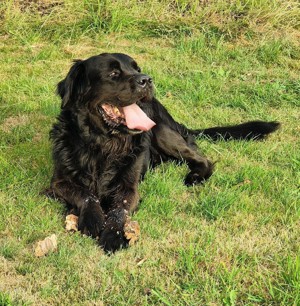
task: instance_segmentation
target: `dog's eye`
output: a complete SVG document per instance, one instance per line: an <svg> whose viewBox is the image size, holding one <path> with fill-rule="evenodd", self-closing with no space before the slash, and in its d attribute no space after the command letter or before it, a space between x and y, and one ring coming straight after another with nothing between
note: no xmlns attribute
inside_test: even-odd
<svg viewBox="0 0 300 306"><path fill-rule="evenodd" d="M139 67L136 68L136 69L139 74L141 72L141 68Z"/></svg>
<svg viewBox="0 0 300 306"><path fill-rule="evenodd" d="M109 77L116 77L120 76L120 71L119 70L116 70L112 71L109 75Z"/></svg>

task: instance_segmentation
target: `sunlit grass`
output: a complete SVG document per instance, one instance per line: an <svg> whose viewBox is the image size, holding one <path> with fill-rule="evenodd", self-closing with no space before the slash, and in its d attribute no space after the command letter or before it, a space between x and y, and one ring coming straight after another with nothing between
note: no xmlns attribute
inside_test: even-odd
<svg viewBox="0 0 300 306"><path fill-rule="evenodd" d="M299 153L299 98L300 94L299 3L291 1L208 1L69 1L56 2L47 0L38 2L20 1L1 2L0 137L0 305L296 305L300 304L299 271L300 164ZM49 185L52 170L51 151L48 135L51 126L59 112L60 102L55 93L55 85L68 72L72 59L83 58L99 53L116 51L127 53L136 58L143 70L154 78L157 96L176 119L190 127L204 127L222 124L231 124L254 119L282 121L282 129L265 141L257 142L212 142L205 140L198 141L200 150L216 164L215 173L204 186L186 188L182 183L188 168L184 165L165 164L149 172L139 188L142 199L139 211L132 217L140 223L142 234L141 240L134 246L109 257L103 254L95 241L79 234L69 234L64 231L64 207L59 203L41 196L39 192ZM34 258L34 243L53 233L58 236L58 252L43 258Z"/></svg>

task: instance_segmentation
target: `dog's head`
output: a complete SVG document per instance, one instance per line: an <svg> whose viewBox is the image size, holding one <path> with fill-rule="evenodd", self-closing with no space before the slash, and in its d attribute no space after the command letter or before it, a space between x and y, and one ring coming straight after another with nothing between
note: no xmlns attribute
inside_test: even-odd
<svg viewBox="0 0 300 306"><path fill-rule="evenodd" d="M150 103L153 97L153 86L152 79L147 75L142 73L136 61L127 55L119 53L104 53L97 56L90 57L86 60L77 60L71 68L66 78L58 84L57 90L62 99L62 109L70 109L74 111L85 110L91 115L95 124L108 129L115 129L124 131L130 133L138 133L151 129L155 124L142 110L143 104Z"/></svg>

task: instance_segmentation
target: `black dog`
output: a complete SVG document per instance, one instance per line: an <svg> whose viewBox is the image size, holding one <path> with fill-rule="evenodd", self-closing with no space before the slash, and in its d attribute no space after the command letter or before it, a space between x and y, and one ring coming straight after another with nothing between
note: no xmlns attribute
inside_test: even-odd
<svg viewBox="0 0 300 306"><path fill-rule="evenodd" d="M198 153L194 137L204 136L214 139L261 139L278 128L280 123L255 121L234 126L213 128L201 130L191 130L176 122L167 111L154 96L152 79L147 75L142 73L137 63L130 57L124 54L115 53L111 54L106 53L83 60L76 61L65 79L58 84L58 93L62 99L61 112L56 123L50 133L53 145L54 173L48 193L66 203L69 209L78 214L80 231L93 237L99 237L99 243L107 251L113 251L127 246L128 242L124 236L124 224L127 214L135 210L139 201L137 186L147 169L167 160L185 161L191 169L185 179L185 185L191 185L201 183L210 177L213 171L213 164Z"/></svg>

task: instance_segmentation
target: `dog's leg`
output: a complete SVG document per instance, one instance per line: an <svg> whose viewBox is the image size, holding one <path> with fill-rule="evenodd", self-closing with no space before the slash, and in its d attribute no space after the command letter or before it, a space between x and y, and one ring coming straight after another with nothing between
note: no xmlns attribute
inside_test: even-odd
<svg viewBox="0 0 300 306"><path fill-rule="evenodd" d="M104 227L100 237L100 244L106 252L113 252L121 248L127 248L129 241L125 237L124 227L128 214L137 206L138 202L138 194L137 189L133 189L129 187L127 190L123 189L119 189L118 194L114 198L114 202L111 208L108 212Z"/></svg>
<svg viewBox="0 0 300 306"><path fill-rule="evenodd" d="M138 185L143 165L144 154L141 154L131 166L125 169L121 169L117 176L117 179L113 181L117 187L114 192L110 195L109 206L107 209L107 216L104 228L100 238L100 244L106 252L113 252L118 249L127 247L129 242L124 235L124 226L126 221L127 215L135 211L139 202Z"/></svg>
<svg viewBox="0 0 300 306"><path fill-rule="evenodd" d="M100 205L100 200L89 191L82 187L77 185L71 181L59 180L53 180L51 184L52 194L56 197L64 201L76 209L79 215L78 229L83 233L94 237L100 236L105 220L104 214Z"/></svg>
<svg viewBox="0 0 300 306"><path fill-rule="evenodd" d="M213 169L213 164L209 160L202 156L197 152L197 146L192 138L185 139L177 132L173 130L166 125L161 124L153 128L154 140L154 144L163 154L180 161L185 161L189 165L190 171L185 179L185 184L189 186L190 185L201 183L210 177L212 173Z"/></svg>

